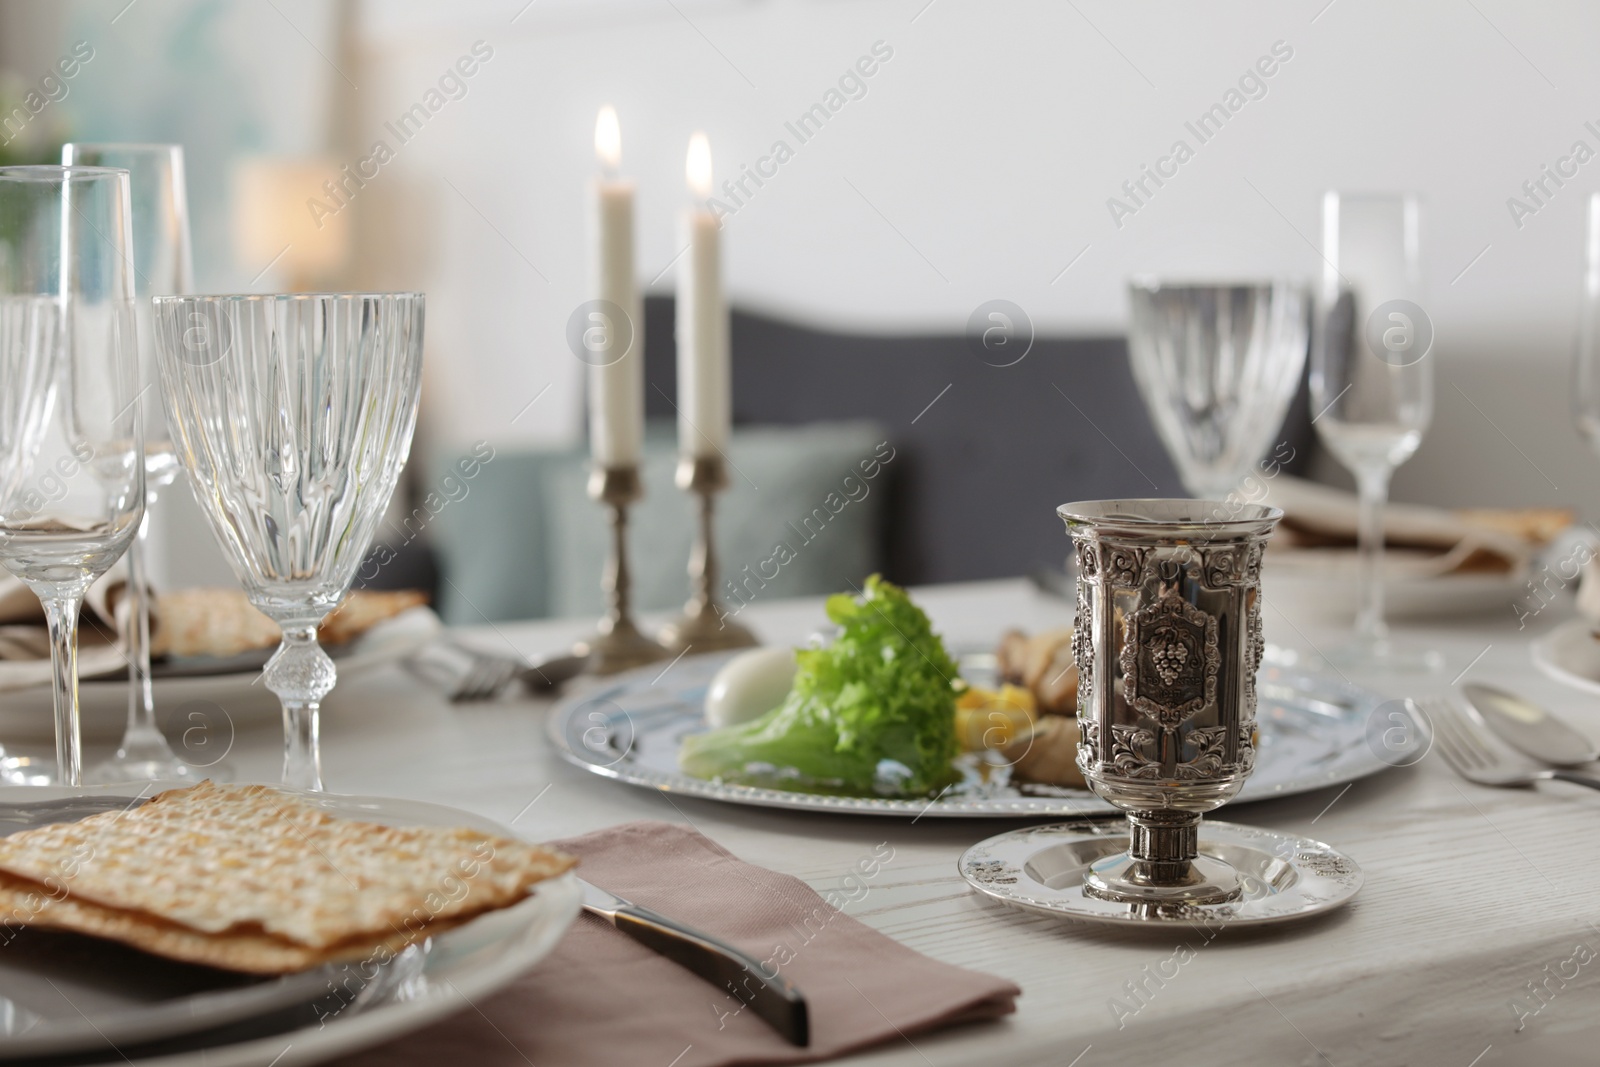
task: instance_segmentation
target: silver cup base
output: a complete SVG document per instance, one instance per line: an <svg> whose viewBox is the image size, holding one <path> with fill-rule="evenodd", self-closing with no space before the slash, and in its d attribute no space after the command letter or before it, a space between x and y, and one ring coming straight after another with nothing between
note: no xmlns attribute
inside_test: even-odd
<svg viewBox="0 0 1600 1067"><path fill-rule="evenodd" d="M972 846L960 859L959 870L969 886L987 898L1039 916L1118 926L1166 925L1192 931L1196 925L1243 927L1294 921L1333 910L1346 904L1361 888L1362 872L1352 860L1323 843L1312 839L1220 821L1207 820L1201 858L1222 861L1237 873L1243 889L1240 899L1212 905L1110 901L1083 891L1085 878L1093 866L1126 851L1127 837L1093 816L1062 823L1034 825L1009 831Z"/></svg>
<svg viewBox="0 0 1600 1067"><path fill-rule="evenodd" d="M1084 877L1082 889L1085 896L1119 903L1181 905L1206 905L1227 903L1242 898L1242 886L1238 873L1226 862L1202 855L1192 859L1175 861L1140 859L1124 851L1092 863Z"/></svg>
<svg viewBox="0 0 1600 1067"><path fill-rule="evenodd" d="M1083 894L1107 901L1135 904L1192 905L1224 904L1242 898L1243 886L1237 871L1225 861L1199 854L1198 832L1202 819L1201 812L1166 809L1129 811L1126 815L1129 831L1129 849L1091 863L1084 875Z"/></svg>

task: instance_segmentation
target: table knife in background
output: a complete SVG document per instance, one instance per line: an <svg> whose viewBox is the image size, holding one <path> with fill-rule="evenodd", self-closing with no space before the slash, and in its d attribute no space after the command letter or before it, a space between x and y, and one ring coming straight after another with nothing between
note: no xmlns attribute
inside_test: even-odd
<svg viewBox="0 0 1600 1067"><path fill-rule="evenodd" d="M751 1009L793 1045L804 1047L809 1044L808 1006L802 994L780 976L765 977L764 963L719 939L636 904L580 879L585 910L605 918L618 930L746 1003Z"/></svg>

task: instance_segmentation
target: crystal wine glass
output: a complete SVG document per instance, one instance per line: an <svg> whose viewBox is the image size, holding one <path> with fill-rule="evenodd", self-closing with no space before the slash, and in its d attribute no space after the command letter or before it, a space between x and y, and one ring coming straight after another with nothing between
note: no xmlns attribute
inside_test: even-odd
<svg viewBox="0 0 1600 1067"><path fill-rule="evenodd" d="M1330 653L1333 660L1371 669L1435 669L1443 663L1436 652L1395 647L1384 620L1383 517L1393 470L1414 454L1431 419L1433 401L1432 324L1420 305L1419 206L1414 194L1348 194L1328 192L1323 203L1323 255L1325 264L1313 346L1311 384L1312 422L1325 446L1355 476L1359 497L1358 544L1361 598L1352 642Z"/></svg>
<svg viewBox="0 0 1600 1067"><path fill-rule="evenodd" d="M0 167L0 293L10 305L0 337L0 363L6 373L4 409L30 413L13 422L12 436L29 441L19 466L8 472L0 505L0 562L34 591L44 607L50 638L57 751L57 781L70 787L82 784L77 683L77 628L83 594L129 548L145 512L145 484L137 359L128 172L107 167ZM43 374L45 397L39 401L27 379L36 372Z"/></svg>
<svg viewBox="0 0 1600 1067"><path fill-rule="evenodd" d="M317 725L320 703L336 682L336 666L316 642L317 625L343 600L391 496L410 449L420 390L425 298L421 293L168 296L154 299L158 361L174 446L210 525L254 606L280 624L283 641L263 671L266 684L282 701L285 730L284 784L293 788L322 789Z"/></svg>
<svg viewBox="0 0 1600 1067"><path fill-rule="evenodd" d="M155 506L157 493L177 477L179 467L160 407L150 301L153 296L186 293L193 290L190 241L182 146L169 144L68 143L63 149L63 163L128 169L130 176L140 388L145 430L146 516L127 554L129 693L128 721L122 743L111 758L89 769L87 780L102 783L155 779L183 780L195 777L194 767L176 757L157 725L150 669L149 589L145 556L150 510Z"/></svg>
<svg viewBox="0 0 1600 1067"><path fill-rule="evenodd" d="M1255 463L1271 448L1300 382L1308 345L1310 300L1305 288L1281 281L1240 284L1183 284L1137 278L1129 286L1131 313L1129 352L1134 379L1187 490L1197 498L1220 500L1237 487Z"/></svg>
<svg viewBox="0 0 1600 1067"><path fill-rule="evenodd" d="M0 512L6 509L28 479L44 433L48 405L53 397L51 373L60 326L57 302L51 296L0 292ZM48 784L53 778L38 757L11 754L0 746L0 780L11 785Z"/></svg>

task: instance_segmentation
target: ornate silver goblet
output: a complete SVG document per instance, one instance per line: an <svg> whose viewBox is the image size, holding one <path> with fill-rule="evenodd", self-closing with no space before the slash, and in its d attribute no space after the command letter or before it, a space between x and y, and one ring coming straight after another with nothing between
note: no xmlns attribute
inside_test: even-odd
<svg viewBox="0 0 1600 1067"><path fill-rule="evenodd" d="M1265 543L1283 512L1267 506L1190 500L1105 500L1066 504L1057 509L1073 539L1078 571L1074 653L1078 674L1079 765L1092 791L1126 813L1130 829L1130 849L1094 863L1084 879L1085 895L1136 904L1216 904L1240 897L1240 878L1226 862L1197 852L1201 816L1236 795L1254 766L1255 677L1261 661L1260 566Z"/></svg>

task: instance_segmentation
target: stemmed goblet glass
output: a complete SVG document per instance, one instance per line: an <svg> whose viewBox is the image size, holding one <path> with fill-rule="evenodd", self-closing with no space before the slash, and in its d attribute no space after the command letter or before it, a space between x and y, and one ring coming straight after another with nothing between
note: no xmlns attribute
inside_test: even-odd
<svg viewBox="0 0 1600 1067"><path fill-rule="evenodd" d="M6 305L0 332L6 435L20 445L0 488L0 562L39 596L49 627L59 784L81 785L81 751L77 681L77 631L82 599L89 586L127 550L143 517L145 502L142 426L139 398L128 173L119 169L41 166L0 168L0 298Z"/></svg>
<svg viewBox="0 0 1600 1067"><path fill-rule="evenodd" d="M283 641L263 671L266 684L282 702L285 732L284 785L320 791L319 703L336 684L336 666L316 642L317 625L343 600L389 501L410 449L420 391L425 299L421 293L193 296L155 298L156 350L173 443L207 519L253 605L280 625Z"/></svg>
<svg viewBox="0 0 1600 1067"><path fill-rule="evenodd" d="M175 755L156 723L150 661L149 587L145 556L150 511L160 490L175 479L180 471L159 402L150 297L193 291L191 253L182 146L167 144L68 143L63 149L63 163L128 169L130 177L140 389L145 431L146 515L127 554L127 640L130 688L128 721L123 739L115 755L88 770L88 780L101 783L154 779L184 780L196 776L193 768Z"/></svg>
<svg viewBox="0 0 1600 1067"><path fill-rule="evenodd" d="M1300 382L1307 354L1310 296L1300 285L1280 281L1236 284L1208 283L1191 284L1139 278L1129 284L1131 319L1129 339L1130 360L1135 382L1187 490L1197 498L1221 500L1238 487L1253 466L1271 449Z"/></svg>
<svg viewBox="0 0 1600 1067"><path fill-rule="evenodd" d="M1432 323L1420 305L1419 204L1413 194L1348 194L1328 192L1323 202L1323 278L1313 342L1311 385L1312 422L1325 446L1356 478L1359 500L1358 538L1361 596L1352 642L1329 652L1333 661L1371 669L1437 669L1443 661L1435 651L1397 647L1390 639L1384 617L1383 516L1393 471L1415 453L1431 420L1433 400Z"/></svg>

